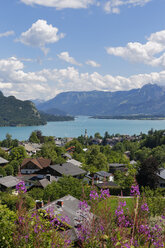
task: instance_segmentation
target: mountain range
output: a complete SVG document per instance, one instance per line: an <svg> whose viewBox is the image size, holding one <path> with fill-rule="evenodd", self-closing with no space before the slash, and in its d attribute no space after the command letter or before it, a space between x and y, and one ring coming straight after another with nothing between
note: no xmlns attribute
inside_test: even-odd
<svg viewBox="0 0 165 248"><path fill-rule="evenodd" d="M59 94L54 98L45 102L38 104L37 107L38 109L51 114L55 114L56 111L76 116L76 115L99 116L108 116L143 115L160 115L165 116L165 89L162 87L155 84L145 84L142 88L129 90L130 91L118 91L114 92L104 91L93 91L71 92L64 92Z"/></svg>

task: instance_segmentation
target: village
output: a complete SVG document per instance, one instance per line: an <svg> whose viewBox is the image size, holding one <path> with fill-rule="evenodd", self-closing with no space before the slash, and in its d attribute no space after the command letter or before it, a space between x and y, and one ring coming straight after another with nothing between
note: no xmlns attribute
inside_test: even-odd
<svg viewBox="0 0 165 248"><path fill-rule="evenodd" d="M134 183L140 167L140 162L144 164L149 155L144 148L139 149L141 144L149 137L145 135L134 136L124 135L109 136L106 132L104 137L101 137L99 133L95 133L95 137L88 137L86 130L84 135L77 138L66 138L64 139L52 137L44 137L40 131L34 131L30 136L28 141L22 141L12 140L12 137L8 134L5 140L1 142L1 147L0 168L0 189L1 203L9 205L9 199L18 195L18 185L23 183L26 188L26 194L32 198L33 204L28 208L33 208L42 211L49 211L50 208L53 209L54 215L59 217L62 223L66 216L70 219L70 239L77 244L78 240L77 229L80 225L80 207L83 191L87 200L89 199L91 190L95 190L101 195L103 191L107 191L115 197L119 197L122 193L125 197L130 197L131 187ZM157 177L152 188L165 189L165 168L160 167L154 172ZM10 205L11 209L15 209L14 205ZM148 186L152 182L148 179ZM164 132L161 136L164 137Z"/></svg>

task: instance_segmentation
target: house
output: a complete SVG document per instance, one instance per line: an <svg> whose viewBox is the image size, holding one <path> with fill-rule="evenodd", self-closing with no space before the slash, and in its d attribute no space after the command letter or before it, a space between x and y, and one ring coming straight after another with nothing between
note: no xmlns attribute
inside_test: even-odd
<svg viewBox="0 0 165 248"><path fill-rule="evenodd" d="M68 148L65 150L69 153L71 153L75 151L75 146L72 146Z"/></svg>
<svg viewBox="0 0 165 248"><path fill-rule="evenodd" d="M69 176L76 177L74 178L79 178L79 179L84 177L87 172L84 170L73 164L69 162L65 162L67 163L51 165L44 168L36 172L40 177L44 177L45 175L49 174L56 177Z"/></svg>
<svg viewBox="0 0 165 248"><path fill-rule="evenodd" d="M67 162L71 163L76 166L81 167L82 163L74 159L69 159Z"/></svg>
<svg viewBox="0 0 165 248"><path fill-rule="evenodd" d="M119 187L117 184L111 181L107 181L109 182L105 182L94 184L100 189L109 189L113 187L114 189L114 187L117 188Z"/></svg>
<svg viewBox="0 0 165 248"><path fill-rule="evenodd" d="M125 172L129 169L127 169L127 165L126 164L122 164L114 163L113 164L109 164L109 172L114 174L115 171L120 171Z"/></svg>
<svg viewBox="0 0 165 248"><path fill-rule="evenodd" d="M66 159L72 159L72 156L68 153L64 153L66 154L62 154L62 157Z"/></svg>
<svg viewBox="0 0 165 248"><path fill-rule="evenodd" d="M84 214L83 213L80 208L80 201L74 197L70 195L67 195L57 200L47 204L46 205L41 207L40 209L42 210L46 210L47 212L51 211L51 214L53 211L54 216L60 220L60 222L64 222L64 221L68 223L70 227L70 234L69 232L70 237L69 237L73 242L78 241L77 230L77 229L81 224L83 220L89 218L93 216L90 212L90 207L88 207L90 215Z"/></svg>
<svg viewBox="0 0 165 248"><path fill-rule="evenodd" d="M114 175L111 173L109 173L104 171L100 171L98 172L97 172L93 174L89 174L84 177L83 181L88 183L89 184L93 184L91 183L95 184L107 182L112 181L110 182L114 181Z"/></svg>
<svg viewBox="0 0 165 248"><path fill-rule="evenodd" d="M37 151L40 151L42 144L34 143L24 143L22 144L26 151L28 155L32 156L33 155L37 153Z"/></svg>
<svg viewBox="0 0 165 248"><path fill-rule="evenodd" d="M100 145L102 143L102 139L96 138L93 139L89 142L94 145Z"/></svg>
<svg viewBox="0 0 165 248"><path fill-rule="evenodd" d="M160 172L158 175L158 187L165 188L165 170L163 167L162 169L161 167Z"/></svg>
<svg viewBox="0 0 165 248"><path fill-rule="evenodd" d="M0 148L8 154L10 154L11 148L4 147L0 147Z"/></svg>
<svg viewBox="0 0 165 248"><path fill-rule="evenodd" d="M99 184L99 182L110 181L114 181L114 175L111 173L109 173L104 171L101 171L94 173L94 180L98 181Z"/></svg>
<svg viewBox="0 0 165 248"><path fill-rule="evenodd" d="M58 178L50 175L46 175L43 179L33 180L35 178L31 178L32 185L28 185L30 186L29 189L31 189L35 187L39 188L43 188L43 189L54 181L57 182L58 180Z"/></svg>
<svg viewBox="0 0 165 248"><path fill-rule="evenodd" d="M0 158L0 166L5 166L8 162L9 164L9 161L1 157Z"/></svg>
<svg viewBox="0 0 165 248"><path fill-rule="evenodd" d="M0 190L3 191L7 190L8 189L15 189L17 184L20 182L21 182L21 180L15 177L11 176L8 176L0 178Z"/></svg>
<svg viewBox="0 0 165 248"><path fill-rule="evenodd" d="M56 146L61 147L63 147L65 145L66 141L63 139L61 139L55 138L55 142Z"/></svg>
<svg viewBox="0 0 165 248"><path fill-rule="evenodd" d="M52 174L50 175L52 175L60 177L64 175L67 176L71 176L76 178L80 178L79 179L84 177L87 172L86 171L71 163L69 162L65 162L67 163L52 165L50 165L49 168L51 168L52 172Z"/></svg>
<svg viewBox="0 0 165 248"><path fill-rule="evenodd" d="M40 170L42 170L44 168L48 167L51 163L51 159L47 159L40 157L42 158L25 158L22 163L21 166L21 174L33 174Z"/></svg>

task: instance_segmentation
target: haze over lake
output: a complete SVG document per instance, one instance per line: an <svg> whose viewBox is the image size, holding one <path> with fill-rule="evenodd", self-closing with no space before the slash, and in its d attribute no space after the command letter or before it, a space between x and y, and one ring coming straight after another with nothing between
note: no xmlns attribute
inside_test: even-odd
<svg viewBox="0 0 165 248"><path fill-rule="evenodd" d="M37 126L15 127L0 127L0 140L4 139L7 133L11 134L12 138L16 138L19 140L24 140L28 139L32 131L37 130L42 130L43 135L47 136L66 137L77 137L84 134L86 128L87 130L88 136L93 135L98 132L103 136L106 130L110 134L116 134L116 133L133 135L134 134L140 134L140 132L147 133L151 128L159 130L161 129L165 129L165 120L120 120L92 119L88 117L84 116L76 117L75 121L61 122L49 122L44 126Z"/></svg>

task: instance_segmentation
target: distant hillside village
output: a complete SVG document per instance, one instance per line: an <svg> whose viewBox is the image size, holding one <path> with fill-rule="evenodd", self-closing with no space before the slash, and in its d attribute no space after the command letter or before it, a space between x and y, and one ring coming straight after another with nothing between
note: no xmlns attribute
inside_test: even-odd
<svg viewBox="0 0 165 248"><path fill-rule="evenodd" d="M111 136L106 132L103 138L98 132L92 137L88 137L86 129L85 134L77 138L64 138L46 137L42 135L41 131L34 131L29 138L29 140L24 142L23 141L13 140L9 134L6 135L6 139L1 142L0 161L0 189L3 191L9 189L14 189L18 181L24 181L29 191L35 188L39 188L44 189L53 182L57 182L65 176L80 179L84 184L95 185L98 189L105 188L117 188L123 189L131 186L126 184L127 178L132 177L132 182L140 170L142 165L148 159L156 160L160 152L165 149L165 131L155 131L151 130L147 136L143 134L130 136L128 135L119 135L119 134ZM160 156L158 161L154 161L159 164L156 172L157 180L155 180L156 187L165 188L165 155L162 162ZM156 145L151 143L156 135L159 137L161 144ZM124 182L119 177L125 177Z"/></svg>
<svg viewBox="0 0 165 248"><path fill-rule="evenodd" d="M27 205L27 209L34 209L47 210L51 207L56 214L60 214L61 221L67 214L71 221L71 234L72 240L76 243L79 239L76 233L78 226L77 220L78 218L80 200L84 197L88 200L92 192L96 191L99 195L104 191L108 192L115 197L122 195L129 196L131 191L131 186L137 182L142 192L144 189L157 190L163 197L165 194L165 130L156 131L150 130L148 134L132 135L134 136L115 134L117 135L110 135L106 131L103 138L99 133L95 133L94 137L88 137L87 130L85 130L85 134L77 138L60 138L43 136L41 131L37 130L32 133L27 141L20 141L13 139L10 134L6 134L6 139L0 142L0 194L1 206L7 206L11 211L16 211L17 193L17 185L24 183L27 191L25 199Z"/></svg>

